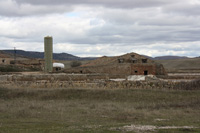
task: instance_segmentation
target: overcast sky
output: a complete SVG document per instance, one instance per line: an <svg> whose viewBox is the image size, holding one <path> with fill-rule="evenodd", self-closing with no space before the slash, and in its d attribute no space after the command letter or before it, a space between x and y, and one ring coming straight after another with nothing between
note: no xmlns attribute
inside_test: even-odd
<svg viewBox="0 0 200 133"><path fill-rule="evenodd" d="M52 36L54 41L54 52L57 53L65 52L71 54L84 57L87 56L110 56L123 54L133 52L150 56L174 55L195 57L196 56L200 56L200 0L0 0L0 49L12 49L15 47L18 49L30 51L38 51L42 52L44 48L43 43L45 36Z"/></svg>

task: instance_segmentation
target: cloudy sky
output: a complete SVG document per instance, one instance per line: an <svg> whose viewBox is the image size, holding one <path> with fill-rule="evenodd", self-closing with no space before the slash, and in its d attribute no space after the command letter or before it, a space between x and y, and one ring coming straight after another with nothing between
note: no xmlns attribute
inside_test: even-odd
<svg viewBox="0 0 200 133"><path fill-rule="evenodd" d="M54 44L54 52L57 53L65 52L71 54L84 57L89 56L104 56L119 55L127 53L134 52L151 56L174 55L195 57L196 56L200 56L200 0L0 0L0 49L12 49L15 47L18 49L30 51L43 51L43 41L45 36L53 36Z"/></svg>

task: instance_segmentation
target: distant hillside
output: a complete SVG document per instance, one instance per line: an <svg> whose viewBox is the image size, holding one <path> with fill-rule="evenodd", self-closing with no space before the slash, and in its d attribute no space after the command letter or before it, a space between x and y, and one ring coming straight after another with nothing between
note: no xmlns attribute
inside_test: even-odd
<svg viewBox="0 0 200 133"><path fill-rule="evenodd" d="M4 52L6 51L0 50L0 58L14 58L14 53ZM21 59L28 58L22 55L17 55L16 53L16 57Z"/></svg>
<svg viewBox="0 0 200 133"><path fill-rule="evenodd" d="M192 72L191 70L196 70L200 71L200 58L187 58L185 59L181 59L165 60L156 60L156 62L163 64L166 69L168 69L169 72L175 70L189 70L188 72Z"/></svg>
<svg viewBox="0 0 200 133"><path fill-rule="evenodd" d="M152 59L155 60L168 60L181 59L187 59L189 57L183 56L159 56Z"/></svg>
<svg viewBox="0 0 200 133"><path fill-rule="evenodd" d="M58 60L92 60L97 58L88 57L90 58L83 58L75 56L70 54L64 53L53 53L53 59ZM24 56L30 58L44 58L44 52L38 52L30 51L16 50L16 54L19 55ZM12 54L12 55L14 54L14 50L1 50L5 53Z"/></svg>
<svg viewBox="0 0 200 133"><path fill-rule="evenodd" d="M0 58L11 58L11 55L3 51L0 51Z"/></svg>
<svg viewBox="0 0 200 133"><path fill-rule="evenodd" d="M143 56L152 60L172 60L181 59L185 59L189 58L185 56L169 56L171 55L167 56L162 56L152 57L145 55L143 55Z"/></svg>
<svg viewBox="0 0 200 133"><path fill-rule="evenodd" d="M54 53L53 56L54 59L57 60L93 60L98 58L95 57L88 57L84 58L76 56L66 53ZM43 60L44 56L44 52L38 52L30 51L16 50L16 54L20 57L35 58L42 58ZM150 59L155 60L171 60L182 59L186 59L189 57L183 56L164 56L152 57L144 55L142 55ZM14 51L15 50L3 50L0 52L6 53L11 57L13 57Z"/></svg>
<svg viewBox="0 0 200 133"><path fill-rule="evenodd" d="M141 55L152 60L154 60L154 58L150 56L145 55Z"/></svg>

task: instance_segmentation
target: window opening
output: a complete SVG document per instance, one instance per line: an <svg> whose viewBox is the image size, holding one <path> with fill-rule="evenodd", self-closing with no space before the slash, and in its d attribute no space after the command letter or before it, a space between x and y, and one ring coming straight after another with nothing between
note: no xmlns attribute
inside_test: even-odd
<svg viewBox="0 0 200 133"><path fill-rule="evenodd" d="M124 59L118 59L119 64L120 63L123 63L124 61Z"/></svg>
<svg viewBox="0 0 200 133"><path fill-rule="evenodd" d="M136 59L132 59L132 63L137 63L137 60Z"/></svg>
<svg viewBox="0 0 200 133"><path fill-rule="evenodd" d="M136 55L131 55L132 58L136 57L134 56Z"/></svg>
<svg viewBox="0 0 200 133"><path fill-rule="evenodd" d="M137 69L136 71L135 69L135 73L138 73Z"/></svg>
<svg viewBox="0 0 200 133"><path fill-rule="evenodd" d="M142 59L142 63L147 63L147 59Z"/></svg>

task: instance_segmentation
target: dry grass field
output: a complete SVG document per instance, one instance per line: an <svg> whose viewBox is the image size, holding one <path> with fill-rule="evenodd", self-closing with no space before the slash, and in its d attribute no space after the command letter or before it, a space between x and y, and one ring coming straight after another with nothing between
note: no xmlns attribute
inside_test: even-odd
<svg viewBox="0 0 200 133"><path fill-rule="evenodd" d="M164 66L167 70L169 72L196 72L200 73L200 58L189 58L187 59L183 59L167 60L159 60L155 61L158 62L164 65Z"/></svg>
<svg viewBox="0 0 200 133"><path fill-rule="evenodd" d="M0 133L61 133L70 132L74 133L85 132L85 133L92 132L110 133L121 132L157 132L161 133L174 132L196 133L200 132L200 95L199 82L192 82L189 84L187 83L179 85L177 90L153 89L88 89L52 88L19 88L15 87L9 88L0 87ZM200 58L190 59L170 60L160 61L169 72L199 72ZM66 68L70 68L71 61L64 61ZM82 64L86 63L88 61L84 61Z"/></svg>
<svg viewBox="0 0 200 133"><path fill-rule="evenodd" d="M82 132L107 132L111 133L118 132L183 132L187 133L190 132L200 132L200 90L149 90L141 89L143 90L135 89L69 89L65 88L61 89L31 89L27 88L21 89L10 89L0 88L0 133L43 133Z"/></svg>

